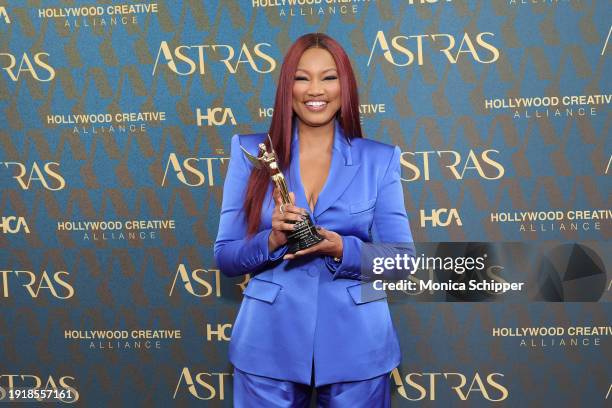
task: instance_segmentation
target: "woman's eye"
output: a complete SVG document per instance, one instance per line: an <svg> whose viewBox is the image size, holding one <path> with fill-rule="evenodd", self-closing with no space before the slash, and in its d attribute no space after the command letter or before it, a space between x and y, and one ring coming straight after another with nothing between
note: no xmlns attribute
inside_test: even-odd
<svg viewBox="0 0 612 408"><path fill-rule="evenodd" d="M328 76L323 79L325 80L334 80L339 78L336 76Z"/></svg>
<svg viewBox="0 0 612 408"><path fill-rule="evenodd" d="M295 77L295 80L298 81L303 80L307 80L307 78L302 76Z"/></svg>

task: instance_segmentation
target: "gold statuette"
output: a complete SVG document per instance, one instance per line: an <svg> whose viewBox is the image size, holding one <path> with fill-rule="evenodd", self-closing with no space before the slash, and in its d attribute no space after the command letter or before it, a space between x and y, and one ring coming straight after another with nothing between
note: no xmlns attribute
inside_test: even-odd
<svg viewBox="0 0 612 408"><path fill-rule="evenodd" d="M269 134L268 136L271 151L268 151L264 143L259 143L259 152L258 157L251 155L247 150L240 146L245 155L256 168L264 168L268 169L272 181L280 193L282 205L294 204L291 199L285 178L278 165L277 157L275 152ZM287 252L291 254L310 247L324 240L318 233L308 213L303 220L298 222L290 221L296 224L294 230L288 233Z"/></svg>

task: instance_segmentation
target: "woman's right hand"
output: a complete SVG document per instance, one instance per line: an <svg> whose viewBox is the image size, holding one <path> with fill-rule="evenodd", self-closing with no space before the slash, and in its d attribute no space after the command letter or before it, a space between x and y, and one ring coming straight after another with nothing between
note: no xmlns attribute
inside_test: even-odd
<svg viewBox="0 0 612 408"><path fill-rule="evenodd" d="M275 188L273 194L275 205L272 215L272 231L269 236L268 243L268 248L269 252L272 252L281 246L287 244L287 233L293 231L295 223L302 221L302 217L307 214L305 209L303 209L291 204L287 204L283 206L284 213L281 213L280 209L282 202L280 194L277 188ZM290 196L292 202L295 202L295 196L291 191Z"/></svg>

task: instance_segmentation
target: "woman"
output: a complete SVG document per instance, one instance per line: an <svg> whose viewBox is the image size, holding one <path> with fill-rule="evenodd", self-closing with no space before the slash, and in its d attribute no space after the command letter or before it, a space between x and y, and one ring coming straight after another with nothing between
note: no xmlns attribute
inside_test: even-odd
<svg viewBox="0 0 612 408"><path fill-rule="evenodd" d="M274 190L267 171L253 168L241 151L240 146L257 156L259 143L268 143L266 134L233 136L231 158L226 178L218 237L214 247L217 266L228 276L252 274L233 330L230 346L230 359L234 366L234 404L238 407L308 407L312 386L316 387L319 406L348 407L386 407L390 405L389 373L400 361L399 343L392 324L384 291L374 291L361 272L361 256L365 249L379 256L393 256L397 252L415 255L399 177L399 148L361 138L356 81L347 55L338 43L323 33L302 35L289 49L282 65L269 135L296 205L281 205L279 194ZM307 211L319 228L323 241L295 254L286 254L287 234Z"/></svg>

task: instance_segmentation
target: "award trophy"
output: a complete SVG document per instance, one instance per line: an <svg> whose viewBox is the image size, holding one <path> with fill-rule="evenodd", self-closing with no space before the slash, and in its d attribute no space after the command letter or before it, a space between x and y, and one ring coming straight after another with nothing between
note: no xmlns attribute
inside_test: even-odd
<svg viewBox="0 0 612 408"><path fill-rule="evenodd" d="M271 179L280 193L281 201L283 205L294 204L291 199L285 178L280 169L277 162L277 157L273 147L271 139L268 134L271 149L269 153L264 143L259 143L259 153L258 157L251 155L247 150L240 146L245 155L256 168L267 168L270 173ZM296 225L293 231L289 232L287 244L288 248L287 253L292 254L296 252L310 247L324 240L317 231L308 213L306 217L303 221L295 222Z"/></svg>

